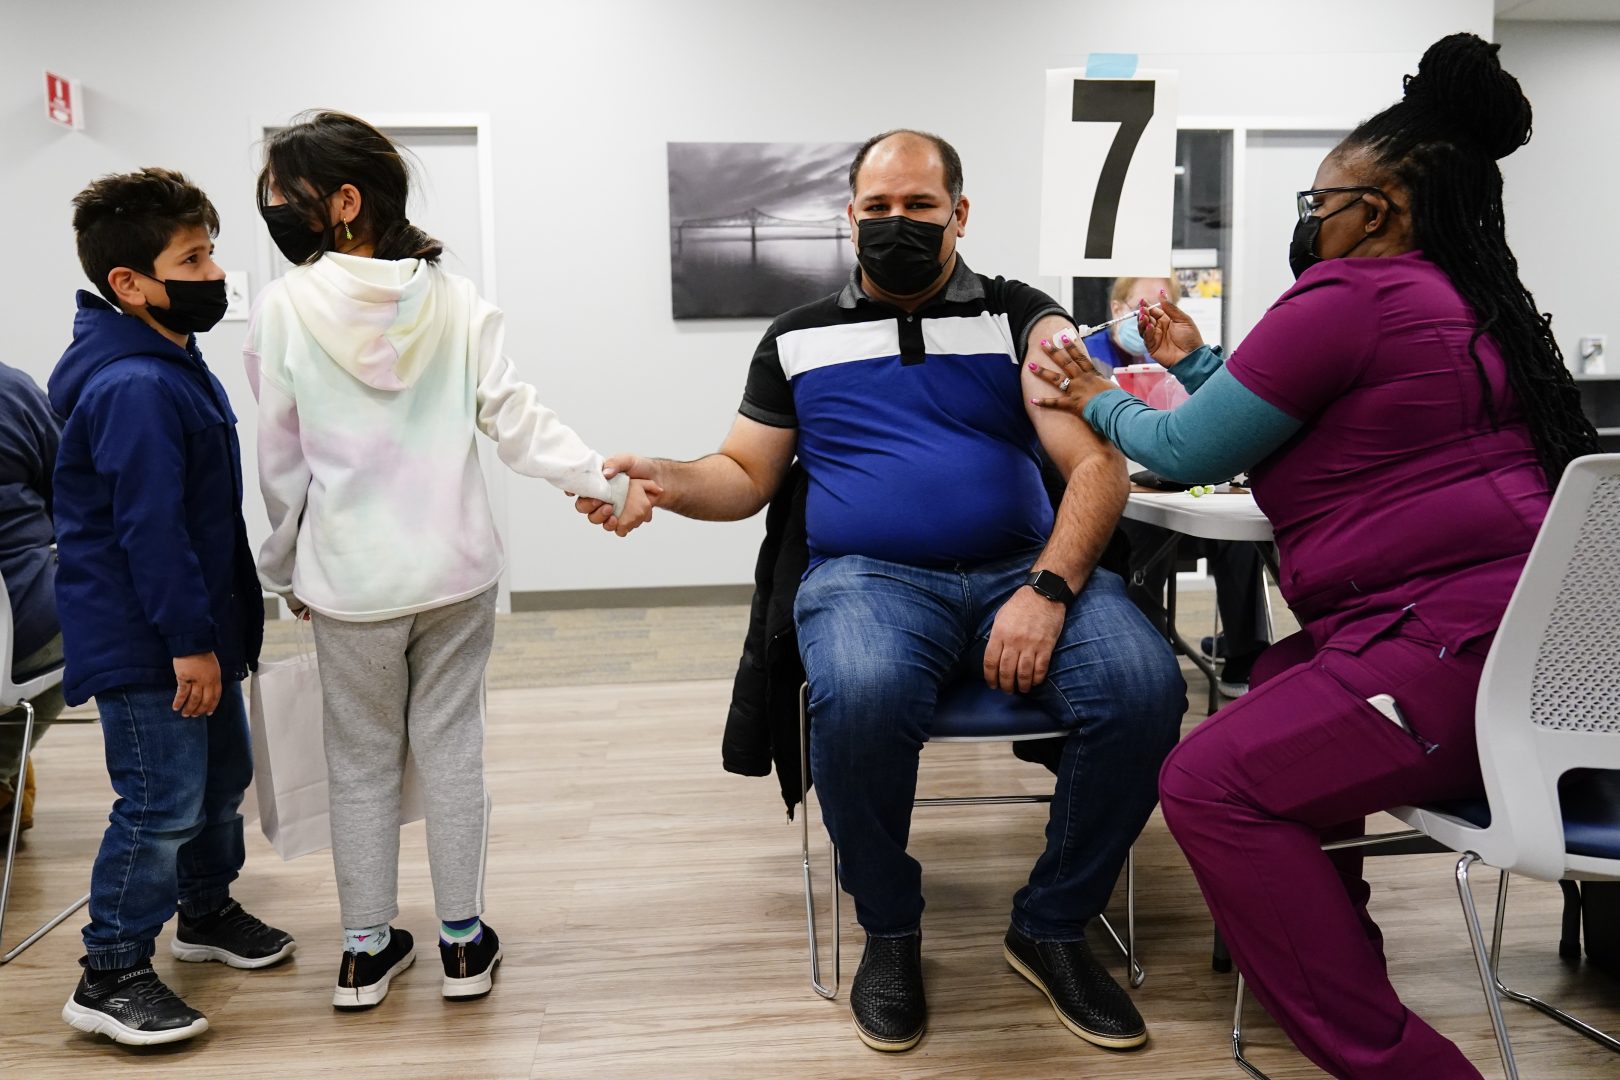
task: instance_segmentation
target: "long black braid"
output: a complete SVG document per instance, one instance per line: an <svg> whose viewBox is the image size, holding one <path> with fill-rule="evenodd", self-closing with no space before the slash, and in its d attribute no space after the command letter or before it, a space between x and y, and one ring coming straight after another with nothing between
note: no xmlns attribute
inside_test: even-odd
<svg viewBox="0 0 1620 1080"><path fill-rule="evenodd" d="M1598 451L1598 434L1580 408L1580 396L1550 328L1550 315L1541 313L1520 278L1517 261L1506 241L1502 174L1496 162L1530 140L1532 111L1515 78L1502 69L1496 54L1500 46L1463 32L1439 40L1425 52L1416 75L1406 77L1404 99L1363 123L1340 144L1343 151L1364 150L1378 168L1395 176L1410 193L1414 244L1444 271L1480 320L1469 347L1493 425L1499 419L1476 343L1488 333L1501 350L1509 377L1550 484L1555 486L1572 458Z"/></svg>

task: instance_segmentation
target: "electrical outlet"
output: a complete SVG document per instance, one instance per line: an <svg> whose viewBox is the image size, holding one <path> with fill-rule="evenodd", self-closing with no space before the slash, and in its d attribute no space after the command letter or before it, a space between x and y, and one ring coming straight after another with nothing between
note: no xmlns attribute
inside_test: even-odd
<svg viewBox="0 0 1620 1080"><path fill-rule="evenodd" d="M1606 335L1592 335L1579 338L1577 348L1576 363L1576 372L1580 374L1601 374L1606 373L1605 355L1606 351Z"/></svg>

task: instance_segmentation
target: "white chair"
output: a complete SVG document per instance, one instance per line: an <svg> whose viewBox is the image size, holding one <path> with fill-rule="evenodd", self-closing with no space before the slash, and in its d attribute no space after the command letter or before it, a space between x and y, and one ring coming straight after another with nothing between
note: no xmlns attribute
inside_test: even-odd
<svg viewBox="0 0 1620 1080"><path fill-rule="evenodd" d="M1476 729L1486 798L1464 804L1392 809L1414 831L1325 846L1344 847L1425 835L1461 855L1455 867L1457 887L1506 1077L1517 1080L1518 1074L1499 1000L1503 996L1528 1005L1619 1054L1620 1040L1536 998L1503 984L1498 968L1509 873L1545 880L1620 880L1620 804L1594 795L1596 777L1620 769L1620 484L1620 453L1577 458L1566 470L1486 660L1476 702ZM1481 862L1500 870L1495 923L1488 952L1469 881L1470 868ZM1240 975L1233 1033L1234 1058L1251 1076L1264 1077L1241 1054L1242 979Z"/></svg>
<svg viewBox="0 0 1620 1080"><path fill-rule="evenodd" d="M24 710L22 754L18 775L18 802L12 816L7 842L3 882L0 886L0 940L3 940L3 931L15 865L21 821L21 789L30 755L29 749L35 724L35 711L31 700L62 682L64 667L58 664L19 683L13 682L14 628L11 604L4 582L0 580L0 713L20 707ZM8 963L88 903L88 894L43 924L20 943L0 958L0 966ZM0 720L0 724L16 724L15 720Z"/></svg>
<svg viewBox="0 0 1620 1080"><path fill-rule="evenodd" d="M1070 735L1068 731L1054 728L1046 713L1024 697L990 690L980 679L970 679L947 688L939 698L929 742L1014 742ZM831 869L832 985L822 983L811 864L809 820L808 705L809 684L804 683L800 692L801 846L810 956L810 979L813 989L825 999L836 997L841 978L841 946L837 847L829 838L829 860ZM1126 899L1126 933L1123 940L1105 916L1098 915L1099 922L1127 961L1130 986L1141 986L1146 976L1134 953L1134 854L1128 853L1125 865ZM913 806L945 806L1050 803L1051 795L1018 794L916 798Z"/></svg>

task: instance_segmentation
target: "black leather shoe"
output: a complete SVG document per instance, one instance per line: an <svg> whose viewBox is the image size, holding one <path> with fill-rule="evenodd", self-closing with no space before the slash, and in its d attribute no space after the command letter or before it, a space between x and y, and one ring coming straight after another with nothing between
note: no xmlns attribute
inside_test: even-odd
<svg viewBox="0 0 1620 1080"><path fill-rule="evenodd" d="M850 1001L858 1037L870 1048L886 1052L898 1052L911 1049L921 1040L926 1027L926 1004L922 978L920 944L922 935L918 933L903 937L869 937L851 988Z"/></svg>
<svg viewBox="0 0 1620 1080"><path fill-rule="evenodd" d="M1146 1025L1126 992L1097 961L1085 942L1037 942L1010 927L1004 945L1004 953L1010 965L1046 995L1062 1023L1077 1036L1098 1046L1116 1050L1134 1050L1146 1044Z"/></svg>

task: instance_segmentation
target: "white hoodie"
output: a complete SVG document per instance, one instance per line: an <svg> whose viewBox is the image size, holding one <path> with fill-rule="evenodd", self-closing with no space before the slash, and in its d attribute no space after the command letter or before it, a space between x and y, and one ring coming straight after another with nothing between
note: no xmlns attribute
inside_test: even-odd
<svg viewBox="0 0 1620 1080"><path fill-rule="evenodd" d="M603 459L545 407L503 354L504 315L479 297L472 283L419 259L387 261L328 253L312 265L296 268L264 290L252 318L244 351L249 378L259 403L258 467L272 532L259 554L259 574L265 589L336 619L360 622L394 618L468 599L495 585L504 560L474 442L475 429L496 441L499 457L515 471L547 480L556 487L623 506L627 479L604 480Z"/></svg>

